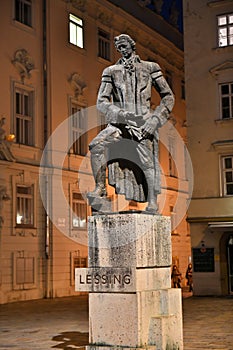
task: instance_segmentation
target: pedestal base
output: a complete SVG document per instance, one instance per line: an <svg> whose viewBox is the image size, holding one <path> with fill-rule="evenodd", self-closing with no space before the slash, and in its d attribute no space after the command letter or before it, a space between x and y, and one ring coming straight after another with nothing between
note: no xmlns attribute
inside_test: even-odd
<svg viewBox="0 0 233 350"><path fill-rule="evenodd" d="M183 349L182 340L182 322L181 293L181 289L164 289L156 291L139 292L130 294L100 293L92 293L89 295L90 329L90 342L94 345L104 345L122 347L131 347L135 348L147 346L156 346L156 349L163 350Z"/></svg>
<svg viewBox="0 0 233 350"><path fill-rule="evenodd" d="M133 213L129 214L120 214L98 215L89 218L89 267L85 269L76 269L76 290L89 290L89 338L90 344L86 350L140 349L163 350L183 350L183 345L181 289L171 289L171 241L170 218L157 215Z"/></svg>

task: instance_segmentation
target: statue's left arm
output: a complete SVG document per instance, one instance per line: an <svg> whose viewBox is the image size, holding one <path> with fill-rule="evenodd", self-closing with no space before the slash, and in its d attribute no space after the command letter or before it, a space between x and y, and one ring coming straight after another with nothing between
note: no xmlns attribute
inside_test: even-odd
<svg viewBox="0 0 233 350"><path fill-rule="evenodd" d="M155 88L159 94L161 99L160 104L151 112L150 119L149 117L142 128L144 137L149 135L147 134L153 134L155 130L165 124L168 119L171 112L173 108L175 101L173 93L162 73L159 65L154 62L151 66L152 71L151 73L152 83Z"/></svg>
<svg viewBox="0 0 233 350"><path fill-rule="evenodd" d="M153 66L154 71L151 73L152 81L153 85L159 94L161 99L160 103L155 109L153 112L153 116L158 120L158 127L161 127L169 118L169 116L173 108L175 101L173 93L162 73L159 65L155 63Z"/></svg>

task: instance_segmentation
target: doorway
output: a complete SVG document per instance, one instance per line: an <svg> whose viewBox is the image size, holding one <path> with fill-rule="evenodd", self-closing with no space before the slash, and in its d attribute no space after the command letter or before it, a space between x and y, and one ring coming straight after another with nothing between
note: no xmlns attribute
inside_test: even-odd
<svg viewBox="0 0 233 350"><path fill-rule="evenodd" d="M229 289L229 293L232 294L233 294L233 236L232 234L229 238L227 246L227 253L228 269L228 273Z"/></svg>

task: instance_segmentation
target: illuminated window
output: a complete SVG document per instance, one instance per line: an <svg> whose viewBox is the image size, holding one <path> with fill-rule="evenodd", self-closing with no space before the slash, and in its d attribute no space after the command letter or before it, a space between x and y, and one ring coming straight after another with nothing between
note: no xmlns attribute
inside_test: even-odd
<svg viewBox="0 0 233 350"><path fill-rule="evenodd" d="M219 47L223 47L231 45L233 45L233 12L232 14L228 14L219 16L217 17L218 25L218 45Z"/></svg>
<svg viewBox="0 0 233 350"><path fill-rule="evenodd" d="M34 223L34 217L33 212L34 204L33 206L34 198L34 189L33 185L29 186L17 185L16 188L16 226L26 226L32 227Z"/></svg>
<svg viewBox="0 0 233 350"><path fill-rule="evenodd" d="M110 60L110 34L106 32L99 28L98 31L98 56L104 59L109 60Z"/></svg>
<svg viewBox="0 0 233 350"><path fill-rule="evenodd" d="M86 125L86 109L81 107L75 103L71 102L71 134L72 142L71 153L78 155L80 155L85 156L87 152L87 134L85 133Z"/></svg>
<svg viewBox="0 0 233 350"><path fill-rule="evenodd" d="M32 25L32 4L31 0L15 0L15 20L24 24L31 27Z"/></svg>
<svg viewBox="0 0 233 350"><path fill-rule="evenodd" d="M69 42L72 44L81 48L83 48L83 20L77 17L72 14L69 14Z"/></svg>
<svg viewBox="0 0 233 350"><path fill-rule="evenodd" d="M85 229L87 225L87 205L81 194L77 192L73 192L72 195L72 208L73 212L72 219L72 227L75 228L80 228Z"/></svg>
<svg viewBox="0 0 233 350"><path fill-rule="evenodd" d="M222 158L222 163L223 181L223 194L226 196L232 196L233 194L233 156L225 156L223 157Z"/></svg>
<svg viewBox="0 0 233 350"><path fill-rule="evenodd" d="M16 87L15 92L15 98L14 102L15 106L15 128L14 132L16 136L16 142L22 144L29 145L33 145L33 101L34 99L33 92L22 88Z"/></svg>
<svg viewBox="0 0 233 350"><path fill-rule="evenodd" d="M221 117L222 119L226 119L233 118L233 83L225 83L220 85L220 99L221 113Z"/></svg>

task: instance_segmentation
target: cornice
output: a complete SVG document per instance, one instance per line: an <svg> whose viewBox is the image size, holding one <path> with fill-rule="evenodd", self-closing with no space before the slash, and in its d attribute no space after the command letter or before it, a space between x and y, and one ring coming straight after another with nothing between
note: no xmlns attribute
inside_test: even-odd
<svg viewBox="0 0 233 350"><path fill-rule="evenodd" d="M87 86L83 78L79 73L75 72L71 74L71 75L68 79L68 81L70 84L74 92L74 96L77 100L78 101L84 103L86 102L83 94L85 89Z"/></svg>
<svg viewBox="0 0 233 350"><path fill-rule="evenodd" d="M225 6L226 5L232 5L232 0L216 0L214 1L210 1L207 3L208 7L212 8Z"/></svg>
<svg viewBox="0 0 233 350"><path fill-rule="evenodd" d="M221 141L216 141L212 143L213 147L216 149L222 149L220 150L225 149L233 149L233 140L225 140Z"/></svg>
<svg viewBox="0 0 233 350"><path fill-rule="evenodd" d="M71 5L75 8L81 11L81 12L85 12L87 9L87 1L85 0L62 0L66 3Z"/></svg>
<svg viewBox="0 0 233 350"><path fill-rule="evenodd" d="M224 71L229 70L233 70L233 61L228 61L230 60L226 61L225 62L213 67L209 70L210 73L215 76L223 72Z"/></svg>
<svg viewBox="0 0 233 350"><path fill-rule="evenodd" d="M233 217L231 216L227 217L189 217L189 216L186 218L187 222L192 223L201 223L220 222L222 223L232 221L233 223Z"/></svg>

